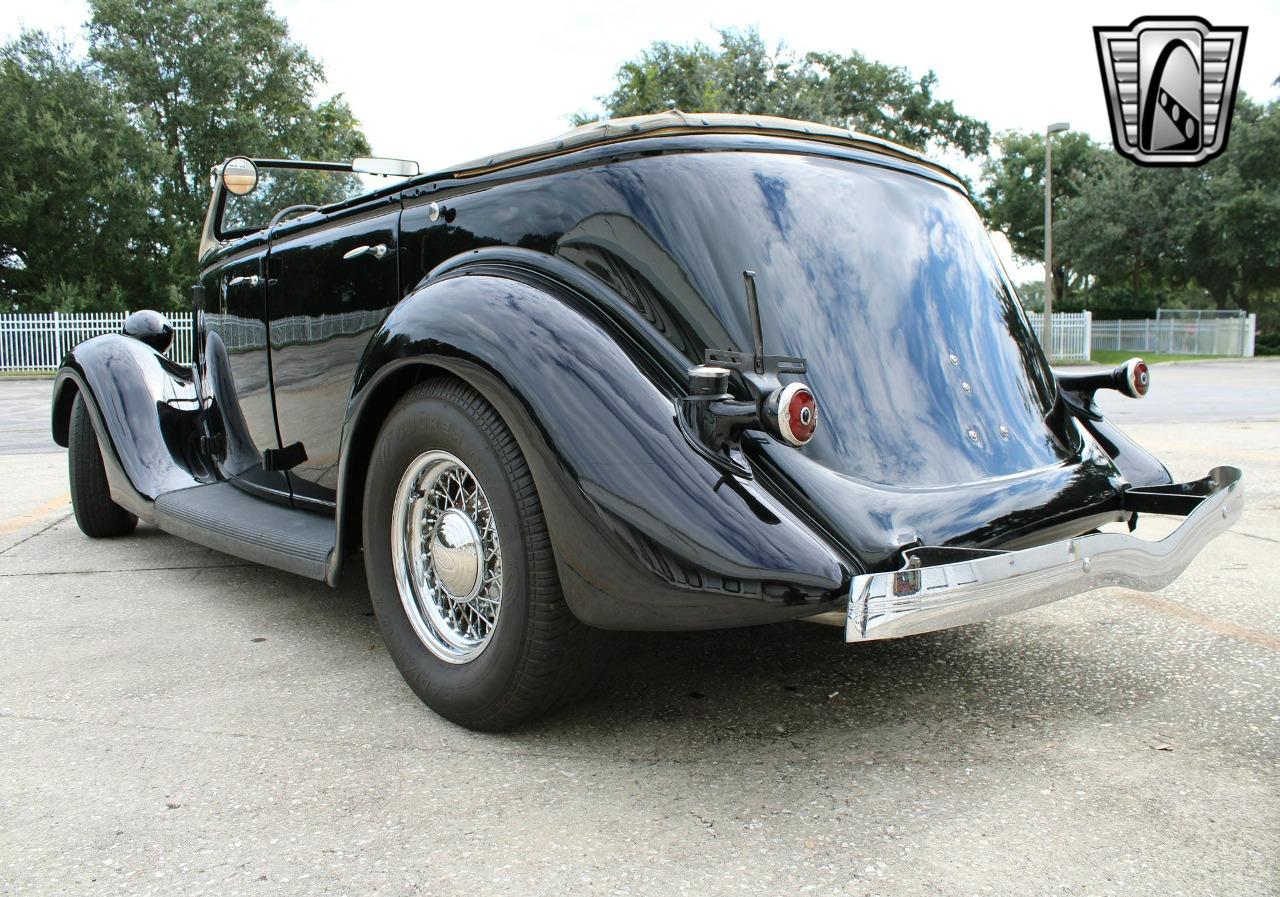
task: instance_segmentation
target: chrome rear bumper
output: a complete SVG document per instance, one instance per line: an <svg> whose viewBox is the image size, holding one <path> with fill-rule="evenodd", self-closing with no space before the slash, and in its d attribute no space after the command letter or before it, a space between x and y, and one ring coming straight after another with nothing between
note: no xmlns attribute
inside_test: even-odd
<svg viewBox="0 0 1280 897"><path fill-rule="evenodd" d="M852 581L845 625L847 642L901 637L992 619L1109 585L1153 592L1172 582L1210 540L1227 529L1238 519L1243 508L1242 472L1234 467L1217 467L1203 480L1167 487L1128 490L1124 495L1125 510L1187 515L1177 529L1162 540L1151 542L1123 533L1097 533L1023 550L1005 552L923 547L907 553L908 565L899 571L860 575Z"/></svg>

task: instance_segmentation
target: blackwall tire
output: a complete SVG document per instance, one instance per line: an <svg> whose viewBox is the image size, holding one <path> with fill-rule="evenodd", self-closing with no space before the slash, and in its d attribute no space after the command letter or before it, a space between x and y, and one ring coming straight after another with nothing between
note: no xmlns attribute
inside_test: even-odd
<svg viewBox="0 0 1280 897"><path fill-rule="evenodd" d="M99 444L83 395L76 394L71 414L68 444L68 467L73 510L76 521L81 531L90 538L107 538L128 535L136 528L138 518L112 500Z"/></svg>
<svg viewBox="0 0 1280 897"><path fill-rule="evenodd" d="M576 620L563 599L545 520L529 468L514 438L497 413L478 393L460 381L442 378L421 383L403 397L388 416L376 441L367 474L363 518L366 575L377 620L390 655L412 690L437 713L469 729L494 730L509 728L551 710L581 691L587 667L595 660L600 634Z"/></svg>

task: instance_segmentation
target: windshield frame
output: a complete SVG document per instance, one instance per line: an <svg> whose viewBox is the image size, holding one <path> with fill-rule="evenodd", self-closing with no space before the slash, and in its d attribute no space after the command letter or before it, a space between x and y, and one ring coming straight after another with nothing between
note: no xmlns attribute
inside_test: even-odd
<svg viewBox="0 0 1280 897"><path fill-rule="evenodd" d="M230 242L266 229L266 225L224 229L223 222L226 210L228 192L216 176L221 167L216 165L213 170L215 177L216 200L213 211L213 236L219 242ZM310 160L262 159L253 158L252 162L259 170L268 169L319 171L342 173L355 173L351 162L331 162ZM319 211L343 206L351 199L343 202L321 207ZM365 194L352 198L359 199Z"/></svg>

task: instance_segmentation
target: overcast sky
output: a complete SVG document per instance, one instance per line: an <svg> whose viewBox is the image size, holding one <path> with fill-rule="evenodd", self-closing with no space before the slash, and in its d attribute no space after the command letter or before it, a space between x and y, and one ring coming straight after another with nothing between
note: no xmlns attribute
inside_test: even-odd
<svg viewBox="0 0 1280 897"><path fill-rule="evenodd" d="M1280 75L1280 2L1169 2L1167 6L1126 2L808 3L791 0L648 0L640 3L560 2L429 3L422 0L275 0L273 7L287 18L293 35L325 63L329 92L345 93L378 154L414 158L430 169L541 140L567 129L567 116L577 109L598 108L594 98L608 91L619 63L636 55L653 40L715 42L717 27L756 25L770 46L780 41L797 50L859 51L873 59L906 67L918 76L931 68L939 75L938 95L953 100L959 111L988 121L996 129L1041 129L1050 121L1065 120L1099 140L1109 140L1106 107L1096 60L1092 25L1124 26L1141 14L1199 14L1215 25L1249 26L1240 87L1257 98L1275 98L1274 80ZM71 0L0 1L0 32L7 40L22 26L59 30L74 38L87 15L85 3Z"/></svg>

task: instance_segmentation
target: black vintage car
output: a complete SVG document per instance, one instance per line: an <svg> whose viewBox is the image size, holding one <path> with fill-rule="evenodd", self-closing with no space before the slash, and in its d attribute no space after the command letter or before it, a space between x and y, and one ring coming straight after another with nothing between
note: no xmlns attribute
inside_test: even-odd
<svg viewBox="0 0 1280 897"><path fill-rule="evenodd" d="M76 519L87 536L126 535L139 519L206 546L334 585L359 554L386 646L414 692L445 717L475 728L507 727L558 704L582 684L601 629L668 630L728 627L807 618L841 624L847 641L895 637L978 621L1110 584L1153 590L1167 583L1242 510L1241 472L1220 466L1199 481L1174 484L1164 466L1109 423L1092 399L1099 388L1143 396L1150 374L1138 359L1102 375L1051 370L960 180L936 163L886 141L820 125L769 118L672 113L587 126L542 144L421 177L413 164L382 160L328 163L232 158L215 169L194 294L196 363L185 367L165 358L172 328L156 312L135 313L121 334L90 339L70 352L55 381L52 430L68 455ZM1187 517L1158 543L1101 528L1149 512ZM400 177L368 191L366 173Z"/></svg>

